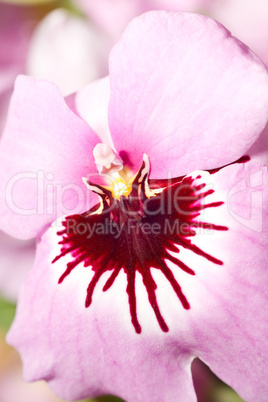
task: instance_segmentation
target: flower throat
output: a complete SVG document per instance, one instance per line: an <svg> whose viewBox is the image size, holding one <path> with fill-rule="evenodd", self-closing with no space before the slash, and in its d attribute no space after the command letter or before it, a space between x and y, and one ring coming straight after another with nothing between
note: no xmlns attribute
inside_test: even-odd
<svg viewBox="0 0 268 402"><path fill-rule="evenodd" d="M211 189L206 190L206 183L194 185L195 179L190 176L179 178L175 182L161 181L161 188L151 189L148 179L150 167L148 158L145 154L142 165L137 173L129 182L125 182L119 174L114 175L114 184L110 187L94 184L86 180L87 186L100 197L100 203L85 213L68 216L63 223L64 229L57 233L60 237L61 252L53 261L53 263L69 253L72 258L58 282L60 283L81 263L86 267L90 267L94 274L88 286L85 303L85 307L89 307L93 300L93 293L100 279L104 273L109 272L110 276L103 287L104 292L110 288L121 271L125 273L127 280L126 290L128 297L131 322L137 334L141 333L142 329L138 319L135 286L137 273L141 274L148 296L148 300L154 312L157 321L162 331L168 332L169 328L159 308L156 291L157 286L152 274L153 269L160 271L169 283L184 309L190 309L190 304L183 292L173 273L174 269L180 269L190 275L195 275L194 269L170 253L178 254L181 248L189 250L195 254L217 265L223 265L222 261L207 253L192 243L191 239L196 235L196 230L200 228L221 231L227 231L227 227L197 220L203 209L218 207L224 203L222 201L204 204L203 200L215 191ZM201 180L201 175L196 177Z"/></svg>

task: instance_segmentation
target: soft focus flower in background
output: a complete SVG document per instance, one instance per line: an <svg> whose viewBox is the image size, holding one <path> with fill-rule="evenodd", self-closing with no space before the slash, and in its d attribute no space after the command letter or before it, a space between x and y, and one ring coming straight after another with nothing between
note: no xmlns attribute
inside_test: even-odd
<svg viewBox="0 0 268 402"><path fill-rule="evenodd" d="M46 186L37 188L35 180L25 178L14 183L12 202L21 209L27 210L40 207L38 201L43 200L46 206L40 215L20 216L13 213L2 203L2 227L11 234L26 238L39 234L37 256L34 269L29 276L22 292L16 318L8 340L19 349L25 365L25 375L28 380L47 379L58 395L70 399L112 393L129 400L195 400L190 370L192 359L198 355L219 377L232 386L247 400L266 401L267 317L259 306L265 304L267 243L267 168L261 165L263 155L252 152L268 117L268 82L266 69L251 52L210 19L189 14L159 12L146 14L132 22L110 57L111 95L109 79L98 81L67 100L68 107L53 84L23 78L19 78L12 102L6 130L1 145L1 185L5 185L11 177L22 172L43 172ZM54 264L50 263L60 252L58 228L46 226L61 213L64 208L70 211L76 208L85 211L96 202L81 185L81 177L94 172L93 149L99 141L93 129L106 140L111 133L116 150L134 174L140 166L143 152L148 153L151 164L151 178L162 179L184 175L196 169L214 169L233 162L247 152L252 159L248 162L233 164L217 171L191 173L197 189L201 182L210 188L204 197L206 207L198 220L214 230L208 235L196 232L190 247L189 238L175 255L180 260L179 264L167 254L168 266L175 277L175 281L168 275L164 278L160 270L147 270L148 277L136 275L136 304L128 306L129 286L124 272L120 272L110 289L103 294L102 289L109 277L107 271L94 290L92 305L86 310L84 306L88 285L95 273L83 267L83 261L59 286L58 281L74 258L81 255L79 245L72 255L68 253ZM69 185L77 191L79 203L72 191L59 198L55 198L55 190ZM189 310L179 302L177 282L181 285L182 291L191 306ZM177 267L186 267L195 270L197 276L192 276ZM251 190L256 190L255 204L251 202ZM158 285L155 303L151 303L155 296L154 279ZM137 320L143 331L137 335ZM145 284L151 281L151 291Z"/></svg>
<svg viewBox="0 0 268 402"><path fill-rule="evenodd" d="M0 38L1 44L0 67L0 101L2 121L2 128L10 95L13 89L15 79L18 74L25 73L40 78L51 80L59 86L64 96L79 89L83 86L106 74L106 63L107 50L101 34L85 18L74 15L69 10L57 9L48 13L52 6L26 6L12 5L0 2ZM40 20L46 14L45 18Z"/></svg>
<svg viewBox="0 0 268 402"><path fill-rule="evenodd" d="M265 0L212 0L210 8L209 15L218 20L230 30L232 34L248 45L268 67L268 2Z"/></svg>
<svg viewBox="0 0 268 402"><path fill-rule="evenodd" d="M36 23L37 16L36 15L32 8L26 8L22 6L16 6L1 2L0 5L0 67L0 132L2 131L5 121L10 96L13 90L14 80L19 73L25 73L25 65L30 37Z"/></svg>
<svg viewBox="0 0 268 402"><path fill-rule="evenodd" d="M198 12L209 16L221 22L235 36L246 44L268 65L268 4L266 0L98 0L97 2L93 0L76 0L81 8L103 31L108 33L110 37L113 41L118 39L124 28L131 19L147 11L161 9L165 10L184 11Z"/></svg>
<svg viewBox="0 0 268 402"><path fill-rule="evenodd" d="M187 11L197 12L203 10L204 8L211 0L98 0L97 2L93 0L77 0L77 3L81 8L103 31L107 33L112 41L118 40L124 29L130 20L139 15L147 11L154 10L164 10Z"/></svg>
<svg viewBox="0 0 268 402"><path fill-rule="evenodd" d="M64 96L74 92L93 81L107 74L107 61L108 55L106 41L99 31L92 26L85 18L73 15L68 11L61 8L53 11L46 16L40 23L36 29L31 39L30 47L27 59L26 72L31 76L46 79L56 83Z"/></svg>

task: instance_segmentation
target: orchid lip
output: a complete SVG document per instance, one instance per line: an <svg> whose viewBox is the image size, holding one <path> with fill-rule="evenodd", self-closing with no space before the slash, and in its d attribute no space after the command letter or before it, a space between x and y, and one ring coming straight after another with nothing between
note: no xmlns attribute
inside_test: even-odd
<svg viewBox="0 0 268 402"><path fill-rule="evenodd" d="M224 202L203 203L206 197L215 191L211 189L206 189L206 183L195 184L193 176L187 176L163 188L152 190L148 183L150 165L148 156L144 154L142 166L129 182L125 182L117 172L112 186L103 186L92 183L86 179L82 179L89 189L100 196L100 204L83 214L68 216L63 223L64 229L57 233L60 237L61 252L53 261L53 263L69 253L72 258L58 282L62 283L75 267L82 263L87 267L91 267L94 275L87 289L85 307L89 307L92 303L94 290L103 274L107 272L112 272L102 290L107 291L113 284L121 270L125 272L127 279L127 289L131 321L137 334L141 333L142 329L137 316L135 283L136 273L140 273L148 295L148 299L162 332L168 332L169 328L162 315L158 304L156 292L157 287L151 272L152 268L160 270L164 276L169 282L184 309L190 309L190 304L176 279L169 265L172 264L190 275L195 275L195 271L174 255L183 248L191 251L195 254L217 265L223 265L222 261L207 253L192 243L191 239L196 235L196 230L200 228L222 231L227 231L227 227L197 220L203 209L219 207ZM200 174L196 179L201 179Z"/></svg>

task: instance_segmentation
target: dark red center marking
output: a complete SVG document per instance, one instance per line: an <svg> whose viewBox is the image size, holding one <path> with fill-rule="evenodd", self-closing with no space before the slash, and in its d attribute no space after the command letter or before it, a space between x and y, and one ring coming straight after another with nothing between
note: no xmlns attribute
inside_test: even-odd
<svg viewBox="0 0 268 402"><path fill-rule="evenodd" d="M167 262L170 262L190 275L195 275L193 269L184 263L178 258L171 255L170 251L178 254L181 248L187 249L217 265L222 265L223 262L194 245L191 240L196 234L196 230L200 228L222 231L228 230L227 226L221 226L206 222L197 221L202 209L219 207L224 202L205 203L205 198L215 191L207 189L205 184L194 185L194 178L188 176L180 179L164 188L159 194L153 195L148 190L148 174L144 161L132 184L132 189L128 196L121 196L119 200L114 198L112 192L100 186L89 183L101 197L101 203L86 213L67 217L63 223L64 229L57 234L63 239L58 243L62 245L61 252L53 261L53 263L69 253L72 257L72 261L68 263L65 271L59 279L60 284L78 264L83 263L85 267L91 267L94 275L87 289L85 307L91 306L94 290L101 276L106 272L112 273L104 286L102 291L106 291L112 286L121 269L125 272L127 279L127 289L131 320L136 332L141 334L141 327L137 316L135 282L137 271L141 274L148 295L148 299L161 329L167 333L169 329L160 311L156 295L157 286L151 272L152 268L160 270L172 287L184 309L189 309L190 305ZM95 213L99 208L103 208L101 213Z"/></svg>

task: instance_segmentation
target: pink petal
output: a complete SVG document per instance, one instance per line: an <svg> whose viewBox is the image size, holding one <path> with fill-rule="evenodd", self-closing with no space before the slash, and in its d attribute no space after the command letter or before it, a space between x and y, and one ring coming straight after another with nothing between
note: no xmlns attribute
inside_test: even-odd
<svg viewBox="0 0 268 402"><path fill-rule="evenodd" d="M235 164L225 168L212 175L202 173L201 182L205 180L214 193L206 197L206 202L213 203L220 200L224 202L222 206L205 209L200 216L200 221L228 226L228 231L207 230L200 228L192 242L202 250L222 261L223 265L216 265L194 256L190 257L186 250L180 250L180 259L187 264L191 258L191 268L195 269L196 277L180 278L183 291L191 305L184 329L189 330L187 341L192 345L191 352L204 361L217 376L233 388L244 400L266 402L268 390L266 379L268 345L267 338L268 324L266 310L268 277L267 279L268 239L268 168L261 165L248 162L244 164Z"/></svg>
<svg viewBox="0 0 268 402"><path fill-rule="evenodd" d="M51 266L51 261L58 252L54 230L50 229L43 236L39 245L34 269L30 274L22 291L16 319L7 341L18 348L23 359L25 379L31 381L45 378L56 394L64 399L73 400L105 394L117 395L128 401L149 401L169 400L196 401L190 373L191 358L185 350L177 348L172 337L157 331L153 335L149 329L142 337L136 335L129 319L128 305L125 293L126 281L122 274L108 293L102 293L101 286L95 296L95 305L93 309L84 309L84 298L91 272L82 267L75 271L71 281L58 285L58 278L65 269L64 261Z"/></svg>
<svg viewBox="0 0 268 402"><path fill-rule="evenodd" d="M48 14L38 25L32 36L27 61L27 73L35 78L46 79L57 84L63 94L66 95L78 90L92 81L99 78L106 73L104 63L104 58L103 53L106 52L106 45L100 33L83 18L74 16L69 12L62 9L56 9ZM106 58L109 56L105 54Z"/></svg>
<svg viewBox="0 0 268 402"><path fill-rule="evenodd" d="M224 204L214 220L223 222L229 229L226 237L219 233L210 242L209 235L203 239L203 244L207 243L206 250L212 250L225 264L219 269L222 273L204 271L201 264L198 268L198 275L207 293L207 299L203 298L201 291L196 297L202 305L202 309L197 320L192 323L192 328L199 343L195 353L205 362L218 377L235 389L244 400L263 402L267 400L268 388L266 378L268 367L266 358L268 351L267 333L268 329L267 315L265 311L268 295L267 290L268 280L267 276L268 242L267 230L268 226L268 168L258 164L249 163L245 165L234 165L223 169L213 177L212 184L215 194L226 194L223 198ZM212 219L208 208L206 219ZM202 238L196 243L201 246Z"/></svg>
<svg viewBox="0 0 268 402"><path fill-rule="evenodd" d="M6 298L12 301L17 301L19 290L26 277L33 265L35 252L35 241L23 241L12 238L0 231L0 293Z"/></svg>
<svg viewBox="0 0 268 402"><path fill-rule="evenodd" d="M140 163L144 152L148 154L152 165L152 177L179 176L195 169L208 169L222 166L239 158L253 143L266 124L268 113L268 76L265 67L244 45L234 38L220 25L208 18L197 14L165 12L149 12L131 22L122 38L112 51L110 58L111 97L109 108L109 123L114 144L118 152L125 156L136 171Z"/></svg>
<svg viewBox="0 0 268 402"><path fill-rule="evenodd" d="M108 123L108 105L110 97L110 81L108 77L95 81L79 91L67 97L66 102L73 112L83 119L95 131L102 142L112 146L112 140Z"/></svg>
<svg viewBox="0 0 268 402"><path fill-rule="evenodd" d="M170 400L187 401L195 400L190 379L190 362L194 356L199 356L223 380L230 385L247 401L265 402L267 395L267 315L264 308L267 297L267 235L268 203L267 168L253 163L231 165L212 175L206 172L192 173L197 183L206 183L210 190L203 205L213 205L202 210L198 220L227 226L228 230L198 228L191 242L205 252L222 261L224 265L217 265L212 261L181 246L177 257L196 271L196 276L189 275L171 263L170 267L192 307L186 311L159 270L151 270L157 285L157 298L161 312L171 330L166 333L162 332L149 305L147 294L140 276L136 280L137 309L142 328L142 334L136 334L131 323L126 288L126 275L122 271L108 292L103 292L102 288L110 275L106 275L97 286L92 305L86 310L84 305L87 286L94 273L81 264L58 286L58 281L70 259L67 255L53 264L49 264L59 252L58 239L52 227L42 237L39 245L35 267L29 276L21 295L17 316L7 340L21 352L25 369L25 377L29 380L46 378L57 394L65 398L81 398L110 392L129 400ZM225 202L221 205L212 204L218 201Z"/></svg>
<svg viewBox="0 0 268 402"><path fill-rule="evenodd" d="M97 173L92 155L93 148L99 141L94 132L68 108L57 88L49 82L39 81L22 76L18 78L12 100L5 132L0 145L0 158L1 162L0 183L2 194L6 194L6 200L0 200L1 215L0 221L2 230L16 237L27 239L34 236L57 217L76 209L81 211L87 209L95 199L82 183L82 176Z"/></svg>

